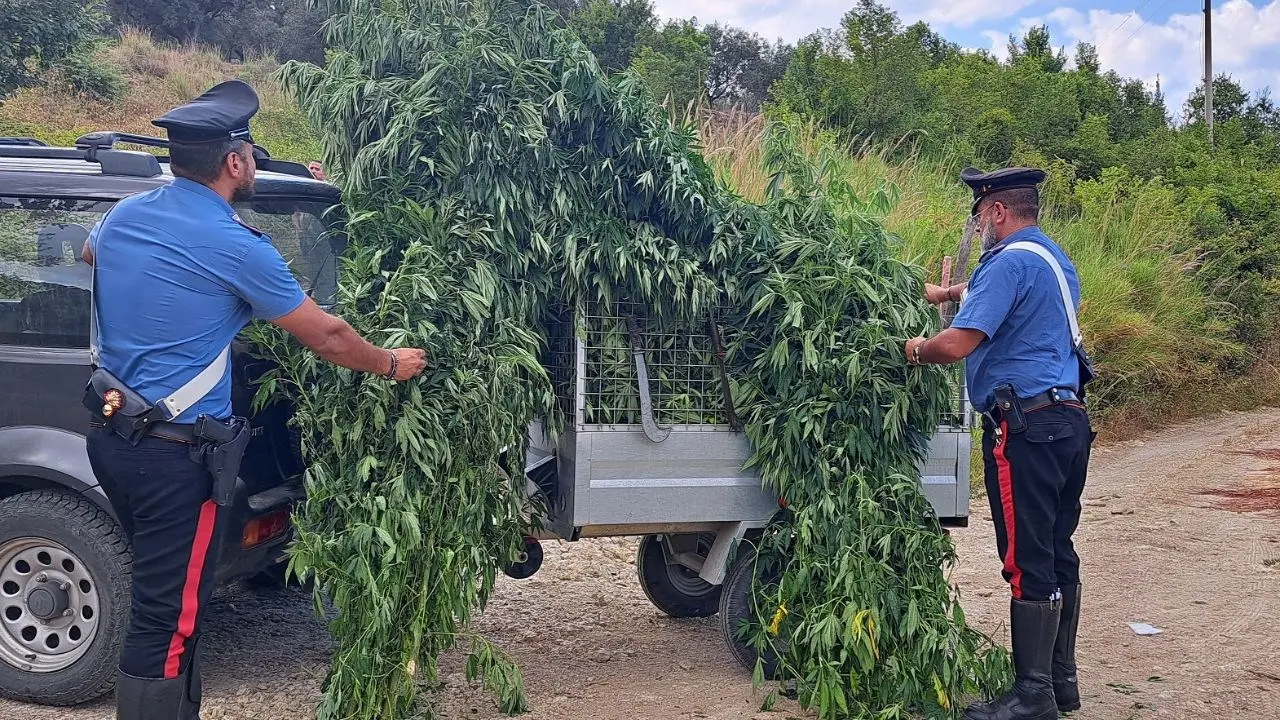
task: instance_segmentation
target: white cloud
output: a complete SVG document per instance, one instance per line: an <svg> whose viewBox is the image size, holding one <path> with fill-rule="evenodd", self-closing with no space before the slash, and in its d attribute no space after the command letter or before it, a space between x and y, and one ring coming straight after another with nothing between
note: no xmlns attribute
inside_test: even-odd
<svg viewBox="0 0 1280 720"><path fill-rule="evenodd" d="M920 19L939 27L950 26L964 28L971 27L983 21L1001 19L1013 16L1026 7L1032 4L1036 0L1006 0L1002 2L992 2L988 0L952 0L948 2L936 0L905 0L905 2L896 2L892 4L904 18Z"/></svg>
<svg viewBox="0 0 1280 720"><path fill-rule="evenodd" d="M1123 76L1140 78L1151 87L1159 76L1169 109L1176 118L1187 95L1198 86L1203 75L1202 14L1177 14L1162 23L1135 15L1101 10L1090 10L1087 15L1071 8L1061 7L1048 14L1043 20L1048 22L1057 42L1096 44L1103 67L1114 69ZM1256 6L1245 0L1229 0L1213 12L1214 73L1228 73L1248 87L1257 90L1268 86L1280 88L1280 0Z"/></svg>

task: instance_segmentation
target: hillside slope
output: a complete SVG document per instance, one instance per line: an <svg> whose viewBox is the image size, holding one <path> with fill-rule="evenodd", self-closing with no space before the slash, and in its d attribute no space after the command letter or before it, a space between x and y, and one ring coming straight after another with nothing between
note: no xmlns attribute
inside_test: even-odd
<svg viewBox="0 0 1280 720"><path fill-rule="evenodd" d="M23 90L0 103L0 136L31 136L53 144L70 145L79 135L97 130L112 130L152 136L161 135L163 131L150 121L225 79L242 79L256 88L261 100L261 110L253 122L254 139L278 158L304 161L318 158L320 149L300 112L271 77L278 65L271 57L256 58L243 63L226 62L214 51L202 48L178 48L159 44L144 32L126 30L118 40L99 49L94 59L103 67L117 69L129 86L118 100L103 102L74 92L57 74L51 75L44 87Z"/></svg>

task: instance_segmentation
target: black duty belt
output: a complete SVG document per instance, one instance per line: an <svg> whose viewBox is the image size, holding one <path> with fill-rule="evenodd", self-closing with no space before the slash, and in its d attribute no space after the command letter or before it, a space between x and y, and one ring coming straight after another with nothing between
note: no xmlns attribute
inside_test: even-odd
<svg viewBox="0 0 1280 720"><path fill-rule="evenodd" d="M196 445L198 442L195 436L194 424L165 422L154 422L143 435L146 436L189 445ZM106 426L103 418L97 417L91 421L90 426L100 428Z"/></svg>
<svg viewBox="0 0 1280 720"><path fill-rule="evenodd" d="M1024 413L1035 411L1054 405L1072 403L1083 407L1085 403L1074 390L1066 388L1055 388L1048 391L1026 398L1020 398L1019 403ZM1000 412L1001 408L997 405L990 408L982 413L989 416Z"/></svg>
<svg viewBox="0 0 1280 720"><path fill-rule="evenodd" d="M1055 388L1030 398L1022 399L1023 412L1029 412L1053 405L1067 403L1072 403L1084 405L1083 401L1074 390L1063 388Z"/></svg>

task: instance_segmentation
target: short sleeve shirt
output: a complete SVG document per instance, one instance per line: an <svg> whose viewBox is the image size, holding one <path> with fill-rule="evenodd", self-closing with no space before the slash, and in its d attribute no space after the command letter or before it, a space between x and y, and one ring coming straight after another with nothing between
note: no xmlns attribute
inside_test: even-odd
<svg viewBox="0 0 1280 720"><path fill-rule="evenodd" d="M1055 388L1079 389L1079 371L1062 296L1056 276L1047 262L1033 252L1005 249L1014 242L1029 241L1042 245L1051 252L1061 265L1078 312L1080 297L1078 277L1074 266L1061 249L1036 226L1016 232L982 256L952 327L980 330L986 337L966 360L966 379L971 402L981 411L994 405L994 388L1006 383L1012 384L1019 397L1031 397Z"/></svg>
<svg viewBox="0 0 1280 720"><path fill-rule="evenodd" d="M99 323L100 364L153 404L181 387L212 362L252 319L275 320L299 308L306 296L269 237L242 223L224 198L199 183L180 178L167 185L120 201L94 230L89 239L96 268L96 300ZM232 416L230 366L220 381L204 398L173 421L191 424L201 413L222 420Z"/></svg>

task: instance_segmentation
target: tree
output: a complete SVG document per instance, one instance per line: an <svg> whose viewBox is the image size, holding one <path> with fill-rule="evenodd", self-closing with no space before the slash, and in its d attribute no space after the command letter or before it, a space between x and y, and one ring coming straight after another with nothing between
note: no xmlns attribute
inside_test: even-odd
<svg viewBox="0 0 1280 720"><path fill-rule="evenodd" d="M936 105L936 94L947 89L931 83L930 72L943 65L967 62L977 56L963 53L920 22L904 29L896 13L872 0L862 0L845 15L838 30L818 32L803 40L791 55L788 69L772 94L780 109L809 116L837 126L851 135L897 140L917 130L935 130L943 118ZM970 121L983 111L981 107L967 116Z"/></svg>
<svg viewBox="0 0 1280 720"><path fill-rule="evenodd" d="M1220 74L1215 77L1213 87L1213 115L1215 123L1223 123L1245 115L1249 98L1248 94L1239 83L1230 78L1228 74ZM1190 124L1203 123L1205 102L1204 85L1202 83L1193 90L1184 104L1183 112L1184 120Z"/></svg>
<svg viewBox="0 0 1280 720"><path fill-rule="evenodd" d="M708 100L713 104L724 106L740 105L749 110L756 110L766 100L769 88L784 75L792 47L779 41L772 45L762 37L731 26L715 23L702 28L710 43L710 63L706 86Z"/></svg>
<svg viewBox="0 0 1280 720"><path fill-rule="evenodd" d="M906 37L926 55L930 58L933 65L939 65L959 54L960 50L958 45L945 40L941 35L934 31L925 23L920 21L907 28Z"/></svg>
<svg viewBox="0 0 1280 720"><path fill-rule="evenodd" d="M570 17L570 27L594 54L606 72L617 72L630 66L640 49L649 44L657 33L657 19L650 0L589 0L585 6Z"/></svg>
<svg viewBox="0 0 1280 720"><path fill-rule="evenodd" d="M1082 42L1077 45L1075 58L1077 70L1083 73L1094 75L1098 74L1101 66L1097 48L1094 44Z"/></svg>
<svg viewBox="0 0 1280 720"><path fill-rule="evenodd" d="M208 39L209 26L220 19L238 19L252 8L269 7L269 0L109 0L108 8L115 25L130 25L148 30L157 36L185 44Z"/></svg>
<svg viewBox="0 0 1280 720"><path fill-rule="evenodd" d="M711 62L711 42L707 34L699 31L694 21L669 22L650 44L641 48L632 66L644 79L658 100L669 103L672 110L682 110L691 102L700 105L706 101L708 73Z"/></svg>
<svg viewBox="0 0 1280 720"><path fill-rule="evenodd" d="M311 6L307 0L276 0L268 4L248 4L238 13L218 16L204 26L197 40L217 46L228 58L243 60L255 53L270 52L282 61L297 59L319 64L324 63L324 43L321 28L327 13Z"/></svg>
<svg viewBox="0 0 1280 720"><path fill-rule="evenodd" d="M50 68L90 39L99 26L101 19L98 0L0 0L0 100L20 88L38 83L38 72Z"/></svg>
<svg viewBox="0 0 1280 720"><path fill-rule="evenodd" d="M1031 27L1025 34L1020 42L1011 34L1009 38L1008 47L1011 64L1017 64L1021 62L1028 62L1039 65L1044 71L1054 73L1061 72L1065 68L1066 60L1065 48L1060 49L1055 55L1052 45L1050 33L1046 25Z"/></svg>

